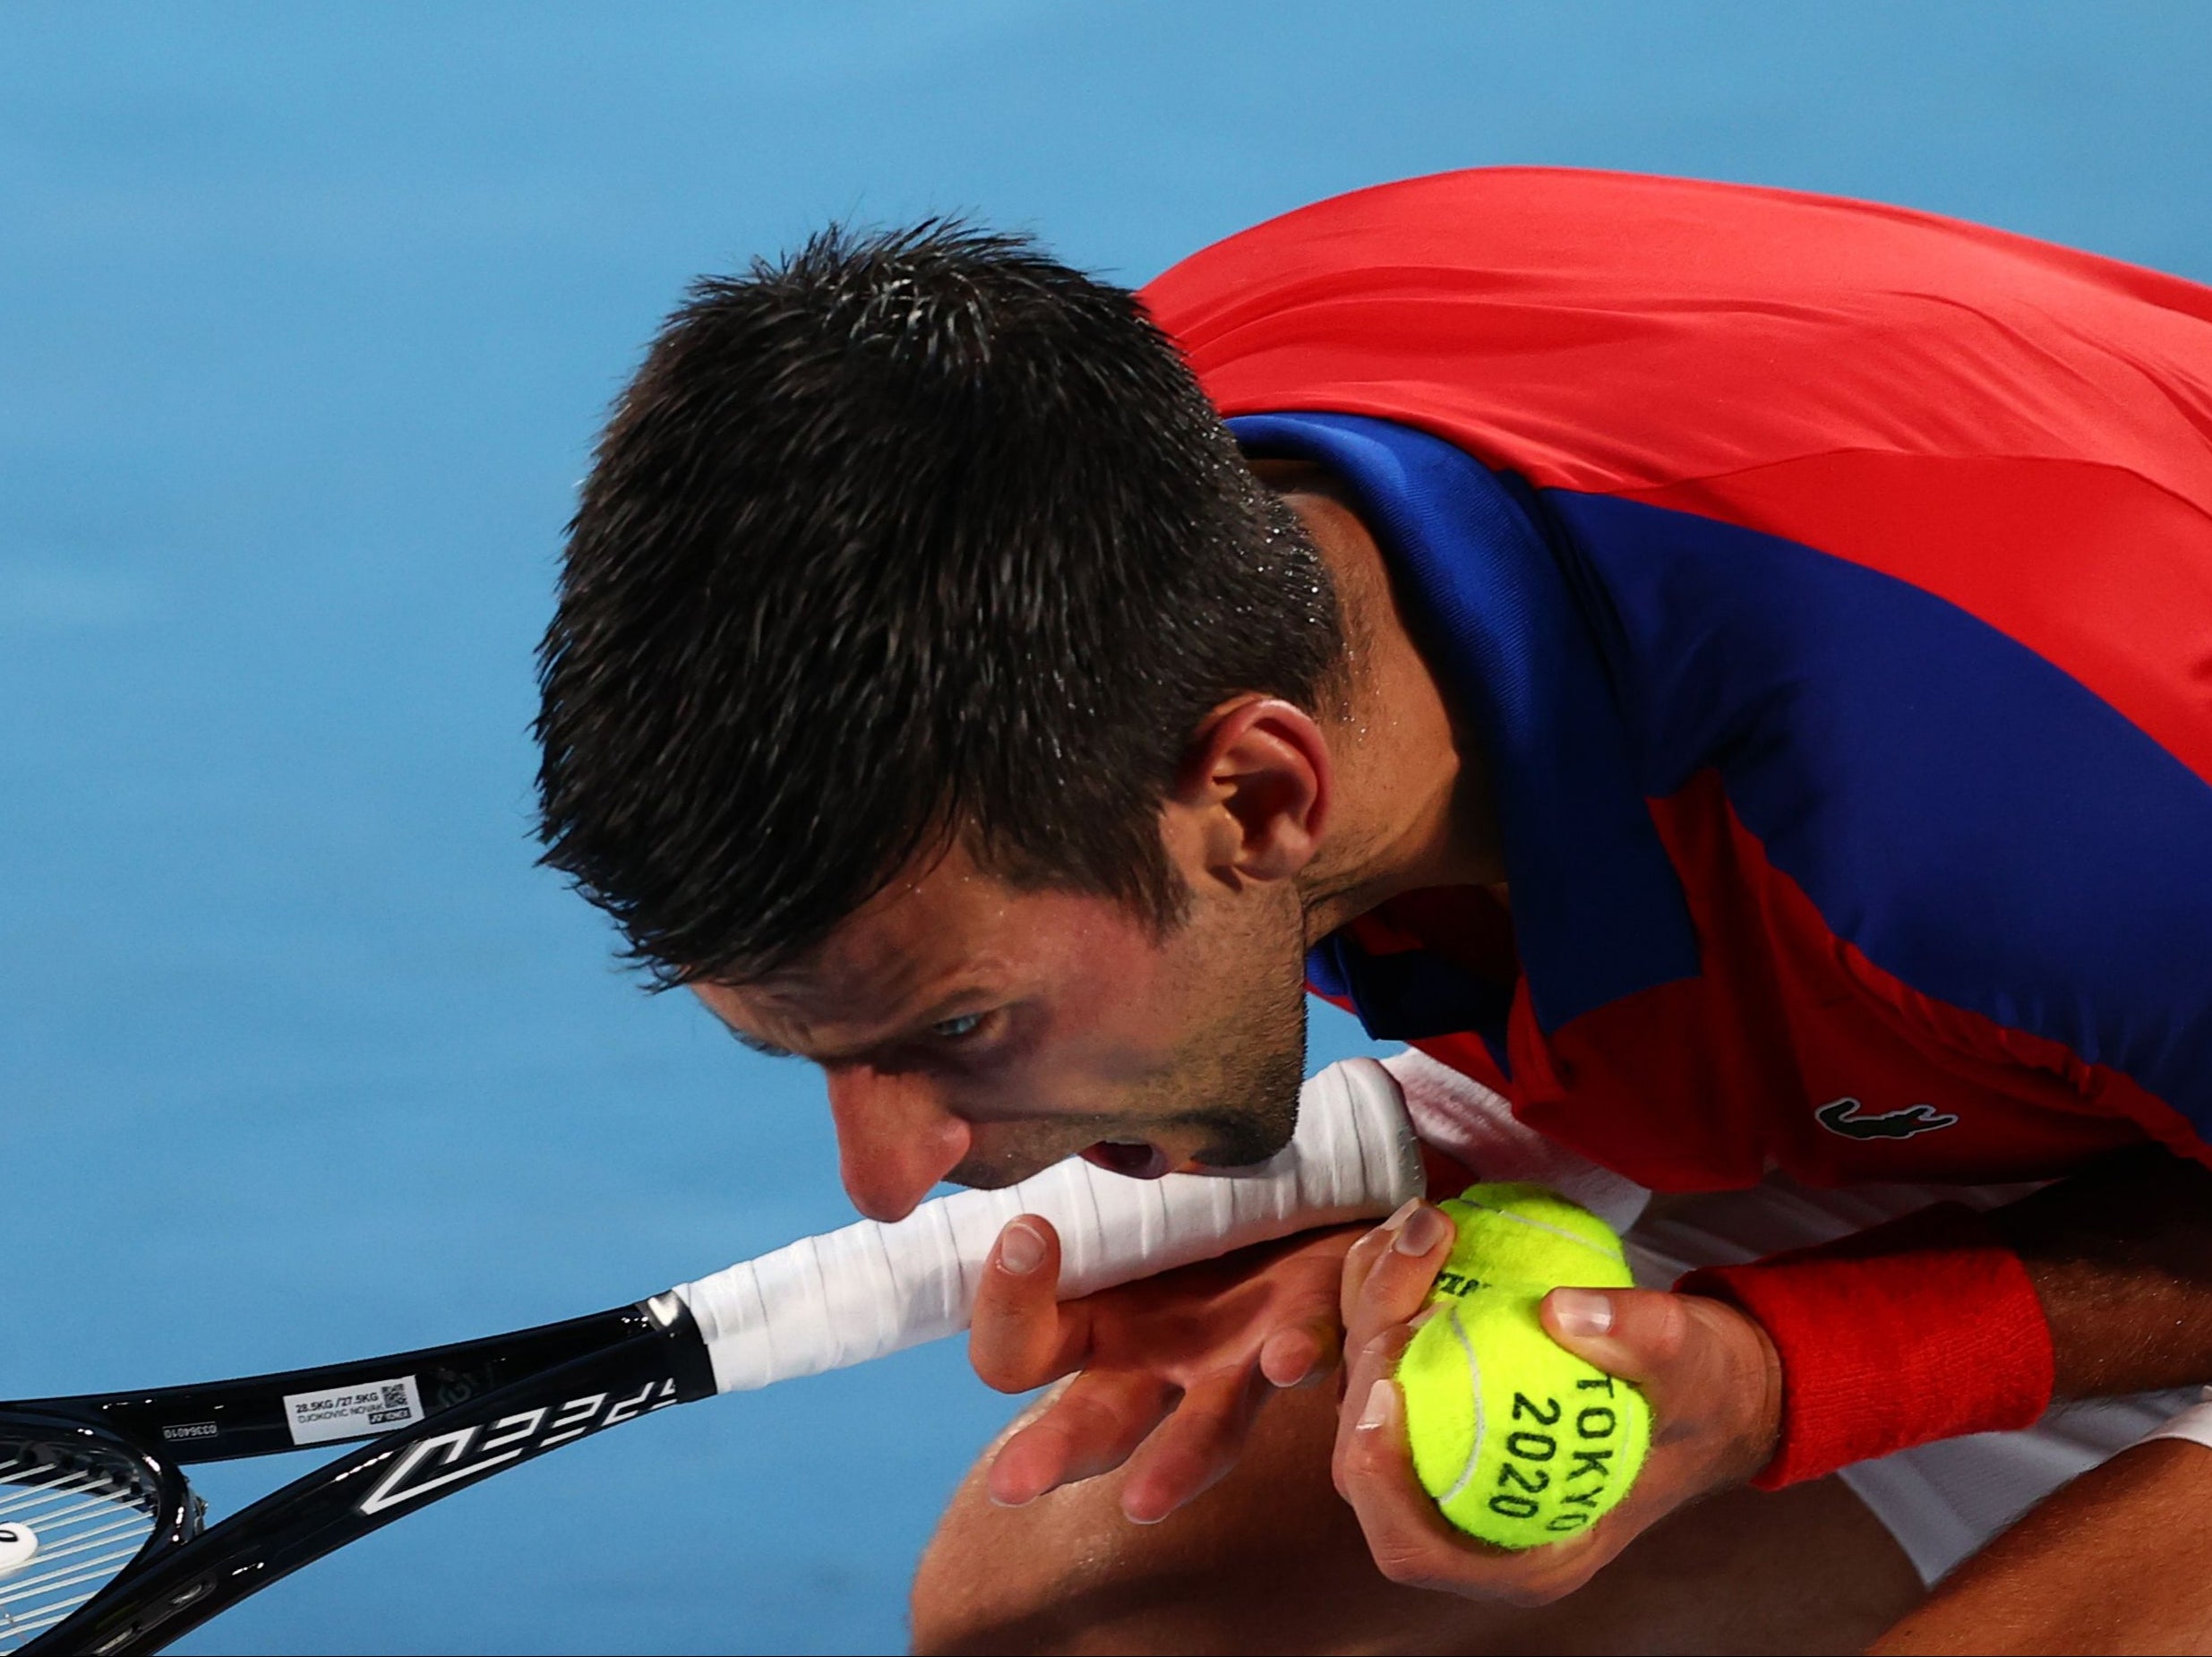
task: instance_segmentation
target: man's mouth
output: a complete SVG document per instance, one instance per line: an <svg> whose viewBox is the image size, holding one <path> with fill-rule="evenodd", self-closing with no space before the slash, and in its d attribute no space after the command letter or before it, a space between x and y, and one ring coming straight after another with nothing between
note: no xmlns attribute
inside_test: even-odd
<svg viewBox="0 0 2212 1657"><path fill-rule="evenodd" d="M1127 1177L1147 1180L1158 1179L1170 1172L1172 1165L1165 1151L1148 1142L1098 1141L1080 1153L1085 1159L1107 1171Z"/></svg>

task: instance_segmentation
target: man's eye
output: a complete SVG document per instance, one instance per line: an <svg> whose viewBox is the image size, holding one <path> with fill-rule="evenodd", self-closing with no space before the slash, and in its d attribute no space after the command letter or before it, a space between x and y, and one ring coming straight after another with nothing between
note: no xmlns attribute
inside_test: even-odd
<svg viewBox="0 0 2212 1657"><path fill-rule="evenodd" d="M935 1038L949 1041L958 1041L973 1034L982 1024L985 1015L978 1012L938 1021L930 1026L930 1034Z"/></svg>

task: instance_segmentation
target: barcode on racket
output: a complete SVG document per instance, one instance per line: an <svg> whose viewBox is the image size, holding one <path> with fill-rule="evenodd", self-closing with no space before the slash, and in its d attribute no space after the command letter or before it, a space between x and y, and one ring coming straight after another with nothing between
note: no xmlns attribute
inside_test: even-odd
<svg viewBox="0 0 2212 1657"><path fill-rule="evenodd" d="M306 1446L382 1432L413 1425L424 1418L415 1376L410 1376L318 1393L284 1395L283 1402L287 1423L295 1445Z"/></svg>

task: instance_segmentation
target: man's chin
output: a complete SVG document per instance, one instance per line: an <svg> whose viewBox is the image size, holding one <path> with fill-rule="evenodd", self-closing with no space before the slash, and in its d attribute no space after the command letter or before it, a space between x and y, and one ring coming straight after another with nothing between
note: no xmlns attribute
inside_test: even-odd
<svg viewBox="0 0 2212 1657"><path fill-rule="evenodd" d="M1222 1173L1247 1171L1269 1162L1289 1145L1295 1132L1298 1105L1296 1090L1280 1110L1218 1114L1203 1122L1208 1135L1192 1159L1198 1172Z"/></svg>

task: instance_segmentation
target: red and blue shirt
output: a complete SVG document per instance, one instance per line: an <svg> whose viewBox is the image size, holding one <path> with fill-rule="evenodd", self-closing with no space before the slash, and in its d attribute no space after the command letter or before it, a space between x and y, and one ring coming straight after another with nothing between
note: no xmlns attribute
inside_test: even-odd
<svg viewBox="0 0 2212 1657"><path fill-rule="evenodd" d="M2036 1179L2145 1139L2212 1161L2212 290L2091 256L1903 210L1758 189L1591 173L1504 168L1416 179L1318 203L1205 249L1144 292L1249 452L1315 459L1345 479L1392 567L1425 654L1478 739L1500 814L1512 914L1479 891L1409 894L1316 949L1309 974L1383 1036L1402 1036L1505 1092L1530 1125L1648 1185L1673 1190L1747 1185L1775 1168L1811 1182Z"/></svg>

